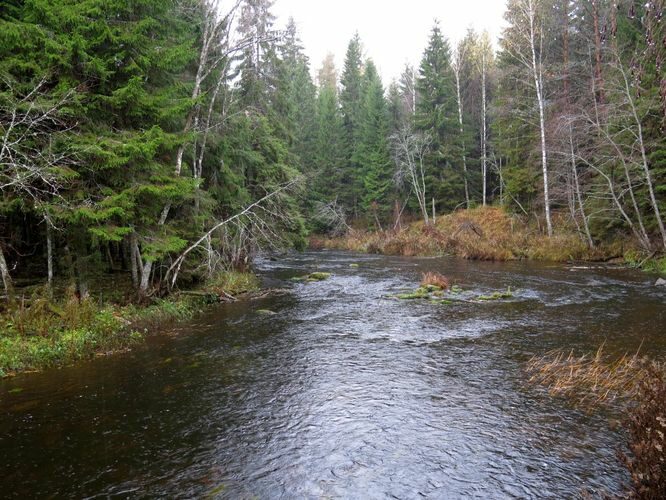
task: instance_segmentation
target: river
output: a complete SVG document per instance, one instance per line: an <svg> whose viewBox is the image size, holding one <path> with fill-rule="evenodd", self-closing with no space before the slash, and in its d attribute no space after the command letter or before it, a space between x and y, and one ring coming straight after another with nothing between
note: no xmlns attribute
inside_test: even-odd
<svg viewBox="0 0 666 500"><path fill-rule="evenodd" d="M524 365L531 356L564 347L587 353L605 342L608 353L643 352L661 357L666 351L666 292L653 286L653 278L631 270L525 262L483 263L447 258L419 259L362 255L339 252L308 252L257 261L257 268L267 286L288 288L288 293L264 299L214 307L193 321L155 337L136 350L56 370L0 380L0 496L9 498L120 497L319 498L565 498L582 493L618 493L629 478L615 456L626 440L613 421L623 416L617 412L587 414L527 384ZM438 304L396 300L390 296L417 287L422 271L439 271L461 285L467 297L512 287L513 299L483 303ZM301 284L288 279L315 270L334 273L328 281Z"/></svg>

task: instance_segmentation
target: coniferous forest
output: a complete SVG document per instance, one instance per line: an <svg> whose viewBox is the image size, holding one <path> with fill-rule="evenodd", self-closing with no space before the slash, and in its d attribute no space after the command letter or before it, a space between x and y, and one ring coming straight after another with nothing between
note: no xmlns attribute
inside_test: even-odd
<svg viewBox="0 0 666 500"><path fill-rule="evenodd" d="M80 498L121 496L229 498L447 498L451 497L666 498L666 360L664 350L666 267L666 0L507 0L501 37L471 28L455 40L436 19L421 28L425 45L392 81L364 44L364 32L352 34L345 53L310 61L295 18L285 23L275 14L280 0L0 0L0 463L2 492L16 498ZM425 7L377 1L377 24L383 9Z"/></svg>
<svg viewBox="0 0 666 500"><path fill-rule="evenodd" d="M547 235L573 228L589 246L628 235L646 254L666 248L664 192L666 188L666 81L663 68L666 46L662 1L511 0L505 16L507 23L496 52L487 34L471 31L453 47L435 20L418 68L406 66L398 81L383 82L358 33L350 40L343 68L335 68L332 56L321 62L307 60L294 22L277 27L270 0L249 0L232 4L195 0L126 2L122 1L2 1L0 58L1 182L2 186L0 264L5 290L11 290L14 279L37 274L49 282L63 276L75 281L79 296L87 293L87 276L104 268L128 270L139 295L214 273L221 268L245 266L258 248L304 247L307 233L341 233L351 226L378 229L393 227L399 214L423 218L473 206L497 205L537 221Z"/></svg>

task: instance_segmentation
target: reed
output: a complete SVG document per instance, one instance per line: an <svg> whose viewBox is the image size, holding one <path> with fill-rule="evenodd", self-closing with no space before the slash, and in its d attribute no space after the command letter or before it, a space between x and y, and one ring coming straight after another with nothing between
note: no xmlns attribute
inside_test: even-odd
<svg viewBox="0 0 666 500"><path fill-rule="evenodd" d="M620 399L626 402L636 400L642 383L650 377L650 362L638 353L623 356L614 360L604 353L603 345L592 355L575 356L573 351L566 352L561 350L552 351L543 356L534 357L527 363L527 371L530 375L529 382L546 387L551 395L567 396L580 406L591 408L604 404L608 404Z"/></svg>

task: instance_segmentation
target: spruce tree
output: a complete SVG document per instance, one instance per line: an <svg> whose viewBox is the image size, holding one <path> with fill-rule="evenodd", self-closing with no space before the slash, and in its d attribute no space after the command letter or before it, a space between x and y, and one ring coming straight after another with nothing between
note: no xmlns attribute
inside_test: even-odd
<svg viewBox="0 0 666 500"><path fill-rule="evenodd" d="M362 175L359 171L359 165L354 160L354 155L358 138L360 122L360 111L362 104L363 69L362 58L362 49L360 37L357 32L350 41L347 50L340 82L341 87L340 96L340 102L344 131L343 153L345 162L344 182L348 185L341 200L358 215L358 204L362 195Z"/></svg>
<svg viewBox="0 0 666 500"><path fill-rule="evenodd" d="M372 61L368 60L365 65L362 89L362 103L360 108L358 137L353 158L354 163L359 165L359 173L363 184L362 201L364 211L374 219L387 214L390 209L391 179L391 162L388 144L389 118L382 82Z"/></svg>
<svg viewBox="0 0 666 500"><path fill-rule="evenodd" d="M428 181L430 192L434 193L435 200L440 210L455 208L464 198L464 185L462 177L462 168L458 165L460 156L459 150L456 98L454 78L450 62L450 51L448 43L444 38L436 21L431 33L429 43L423 54L416 83L416 88L418 95L415 120L417 129L430 135L432 140L431 153L427 159Z"/></svg>

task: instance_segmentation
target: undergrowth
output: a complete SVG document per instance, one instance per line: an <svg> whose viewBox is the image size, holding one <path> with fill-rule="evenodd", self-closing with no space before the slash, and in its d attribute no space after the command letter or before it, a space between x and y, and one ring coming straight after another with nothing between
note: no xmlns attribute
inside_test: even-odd
<svg viewBox="0 0 666 500"><path fill-rule="evenodd" d="M172 322L189 319L207 303L205 294L194 296L183 294L176 294L164 299L156 299L149 305L135 304L123 305L89 299L79 300L71 293L58 300L51 298L45 287L33 291L30 297L22 297L9 304L0 315L0 377L24 371L33 371L64 364L96 355L125 350L143 341L145 334ZM259 280L250 273L228 272L220 275L210 283L206 290L213 294L237 295L259 289Z"/></svg>

